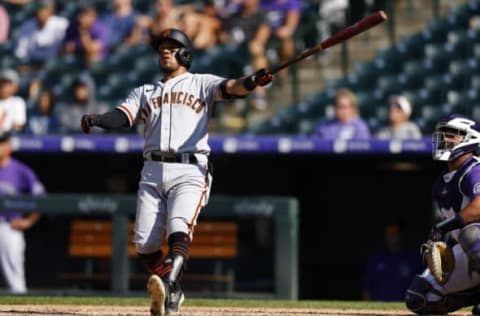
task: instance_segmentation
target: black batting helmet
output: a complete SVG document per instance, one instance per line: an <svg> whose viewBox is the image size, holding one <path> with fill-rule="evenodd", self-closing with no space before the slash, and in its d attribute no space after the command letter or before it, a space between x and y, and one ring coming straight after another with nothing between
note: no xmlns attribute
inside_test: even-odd
<svg viewBox="0 0 480 316"><path fill-rule="evenodd" d="M192 61L192 52L193 46L191 41L187 35L183 31L173 28L163 30L160 34L156 35L151 34L151 39L150 43L154 50L158 52L158 47L161 42L168 39L173 40L178 43L182 46L175 56L179 64L184 66L188 69L191 65Z"/></svg>

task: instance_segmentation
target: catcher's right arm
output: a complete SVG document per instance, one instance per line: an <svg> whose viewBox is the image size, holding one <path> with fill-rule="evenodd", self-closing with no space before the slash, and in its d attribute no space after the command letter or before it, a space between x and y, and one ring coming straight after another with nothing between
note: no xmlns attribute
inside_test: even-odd
<svg viewBox="0 0 480 316"><path fill-rule="evenodd" d="M442 241L434 241L430 240L422 245L422 253L423 259L426 264L438 283L442 285L446 283L451 273L454 269L455 265L455 260L452 249L448 247L446 243Z"/></svg>

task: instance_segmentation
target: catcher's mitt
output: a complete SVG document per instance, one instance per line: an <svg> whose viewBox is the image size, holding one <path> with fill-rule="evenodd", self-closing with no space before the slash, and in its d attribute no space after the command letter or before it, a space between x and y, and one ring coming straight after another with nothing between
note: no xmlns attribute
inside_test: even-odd
<svg viewBox="0 0 480 316"><path fill-rule="evenodd" d="M446 283L450 274L454 270L455 264L455 259L451 248L447 246L445 242L441 241L429 241L422 245L422 251L423 259L426 264L438 283L442 285Z"/></svg>

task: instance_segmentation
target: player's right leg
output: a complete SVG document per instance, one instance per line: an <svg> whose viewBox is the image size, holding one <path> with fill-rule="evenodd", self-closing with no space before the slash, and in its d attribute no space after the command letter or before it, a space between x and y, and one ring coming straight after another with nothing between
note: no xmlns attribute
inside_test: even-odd
<svg viewBox="0 0 480 316"><path fill-rule="evenodd" d="M26 284L24 266L24 262L25 240L22 232L14 229L10 225L9 221L0 221L0 269L4 277L7 286L10 292L17 294L24 293L27 291Z"/></svg>
<svg viewBox="0 0 480 316"><path fill-rule="evenodd" d="M148 280L147 285L147 289L151 298L151 316L161 316L165 315L165 306L166 292L165 287L159 275L162 269L162 263L163 255L161 249L165 220L166 205L162 198L161 192L157 189L158 185L161 181L162 174L161 170L157 170L159 166L152 163L144 166L142 171L137 198L137 206L135 224L135 234L134 241L138 255L151 275Z"/></svg>

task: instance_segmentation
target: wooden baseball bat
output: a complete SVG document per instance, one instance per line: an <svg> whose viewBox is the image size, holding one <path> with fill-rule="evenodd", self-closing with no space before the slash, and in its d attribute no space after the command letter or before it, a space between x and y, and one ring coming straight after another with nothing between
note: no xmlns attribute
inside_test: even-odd
<svg viewBox="0 0 480 316"><path fill-rule="evenodd" d="M268 71L273 74L297 62L337 44L346 40L375 26L387 20L387 14L383 11L378 11L347 27L331 36L323 41L319 44L313 47L306 50L299 55L279 65L275 66Z"/></svg>

